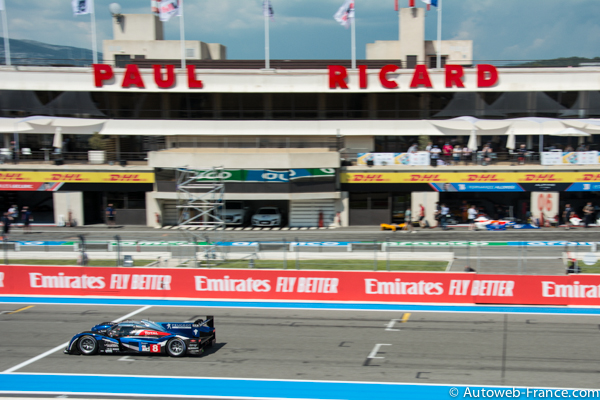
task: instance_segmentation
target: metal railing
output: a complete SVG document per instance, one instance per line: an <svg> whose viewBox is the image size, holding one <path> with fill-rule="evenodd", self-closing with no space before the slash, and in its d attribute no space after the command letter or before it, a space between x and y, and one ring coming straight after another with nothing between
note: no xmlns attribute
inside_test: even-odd
<svg viewBox="0 0 600 400"><path fill-rule="evenodd" d="M90 162L89 152L56 152L49 150L45 150L25 151L21 150L18 154L11 152L0 153L0 164L19 163L54 163L58 165L63 164L76 164L99 163L97 162ZM117 164L125 162L147 163L148 152L105 152L105 159L101 164Z"/></svg>

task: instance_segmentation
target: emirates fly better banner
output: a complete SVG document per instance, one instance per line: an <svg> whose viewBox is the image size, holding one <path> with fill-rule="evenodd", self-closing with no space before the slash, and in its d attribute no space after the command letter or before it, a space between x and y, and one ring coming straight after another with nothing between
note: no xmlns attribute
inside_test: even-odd
<svg viewBox="0 0 600 400"><path fill-rule="evenodd" d="M0 295L94 296L168 298L266 300L385 302L456 303L525 304L550 305L600 305L600 275L553 276L530 276L484 275L461 273L378 272L354 271L315 271L269 270L116 268L17 266L0 266Z"/></svg>

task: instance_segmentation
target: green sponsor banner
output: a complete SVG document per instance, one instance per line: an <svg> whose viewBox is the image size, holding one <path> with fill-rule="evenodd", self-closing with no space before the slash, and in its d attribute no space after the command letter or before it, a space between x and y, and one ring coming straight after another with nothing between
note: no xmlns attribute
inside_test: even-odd
<svg viewBox="0 0 600 400"><path fill-rule="evenodd" d="M195 171L199 174L196 177L197 181L211 181L222 180L228 182L261 182L282 183L300 179L326 177L335 177L335 169L331 168L309 168L307 169L273 170L251 170L247 169L214 171L216 170L203 170Z"/></svg>
<svg viewBox="0 0 600 400"><path fill-rule="evenodd" d="M403 247L408 246L431 247L446 247L451 246L458 247L465 246L463 247L472 246L508 246L508 242L488 242L466 241L452 241L448 242L388 242L387 245L390 246L394 246Z"/></svg>

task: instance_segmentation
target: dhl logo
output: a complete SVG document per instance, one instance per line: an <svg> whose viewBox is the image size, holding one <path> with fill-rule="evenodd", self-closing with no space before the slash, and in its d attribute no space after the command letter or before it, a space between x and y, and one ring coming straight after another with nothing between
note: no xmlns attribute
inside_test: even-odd
<svg viewBox="0 0 600 400"><path fill-rule="evenodd" d="M384 179L382 174L356 174L352 177L351 181L354 182L384 182L388 181L388 179Z"/></svg>
<svg viewBox="0 0 600 400"><path fill-rule="evenodd" d="M140 178L138 174L111 174L109 179L108 180L108 181L113 182L138 182L144 180Z"/></svg>
<svg viewBox="0 0 600 400"><path fill-rule="evenodd" d="M525 181L528 182L537 182L541 181L546 182L559 181L559 179L555 178L555 174L526 174L525 177Z"/></svg>
<svg viewBox="0 0 600 400"><path fill-rule="evenodd" d="M27 179L25 178L24 178L22 173L0 173L0 180L4 181L8 180L13 181L22 181Z"/></svg>
<svg viewBox="0 0 600 400"><path fill-rule="evenodd" d="M73 181L77 182L78 181L84 181L84 178L82 178L82 174L68 174L54 173L52 174L51 175L51 181L61 181L59 182Z"/></svg>
<svg viewBox="0 0 600 400"><path fill-rule="evenodd" d="M414 182L441 182L442 180L439 174L411 174L409 180L407 181Z"/></svg>
<svg viewBox="0 0 600 400"><path fill-rule="evenodd" d="M497 174L469 174L467 180L465 181L470 182L495 182L500 181L502 180L498 178Z"/></svg>
<svg viewBox="0 0 600 400"><path fill-rule="evenodd" d="M600 174L583 174L583 181L591 181L596 182L600 181Z"/></svg>

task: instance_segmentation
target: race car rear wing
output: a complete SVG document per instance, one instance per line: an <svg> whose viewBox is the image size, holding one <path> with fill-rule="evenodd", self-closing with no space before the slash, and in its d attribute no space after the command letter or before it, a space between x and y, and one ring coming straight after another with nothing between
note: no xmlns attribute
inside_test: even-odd
<svg viewBox="0 0 600 400"><path fill-rule="evenodd" d="M212 328L214 328L214 316L207 316L205 320L199 319L195 321L194 320L194 325L205 326Z"/></svg>

